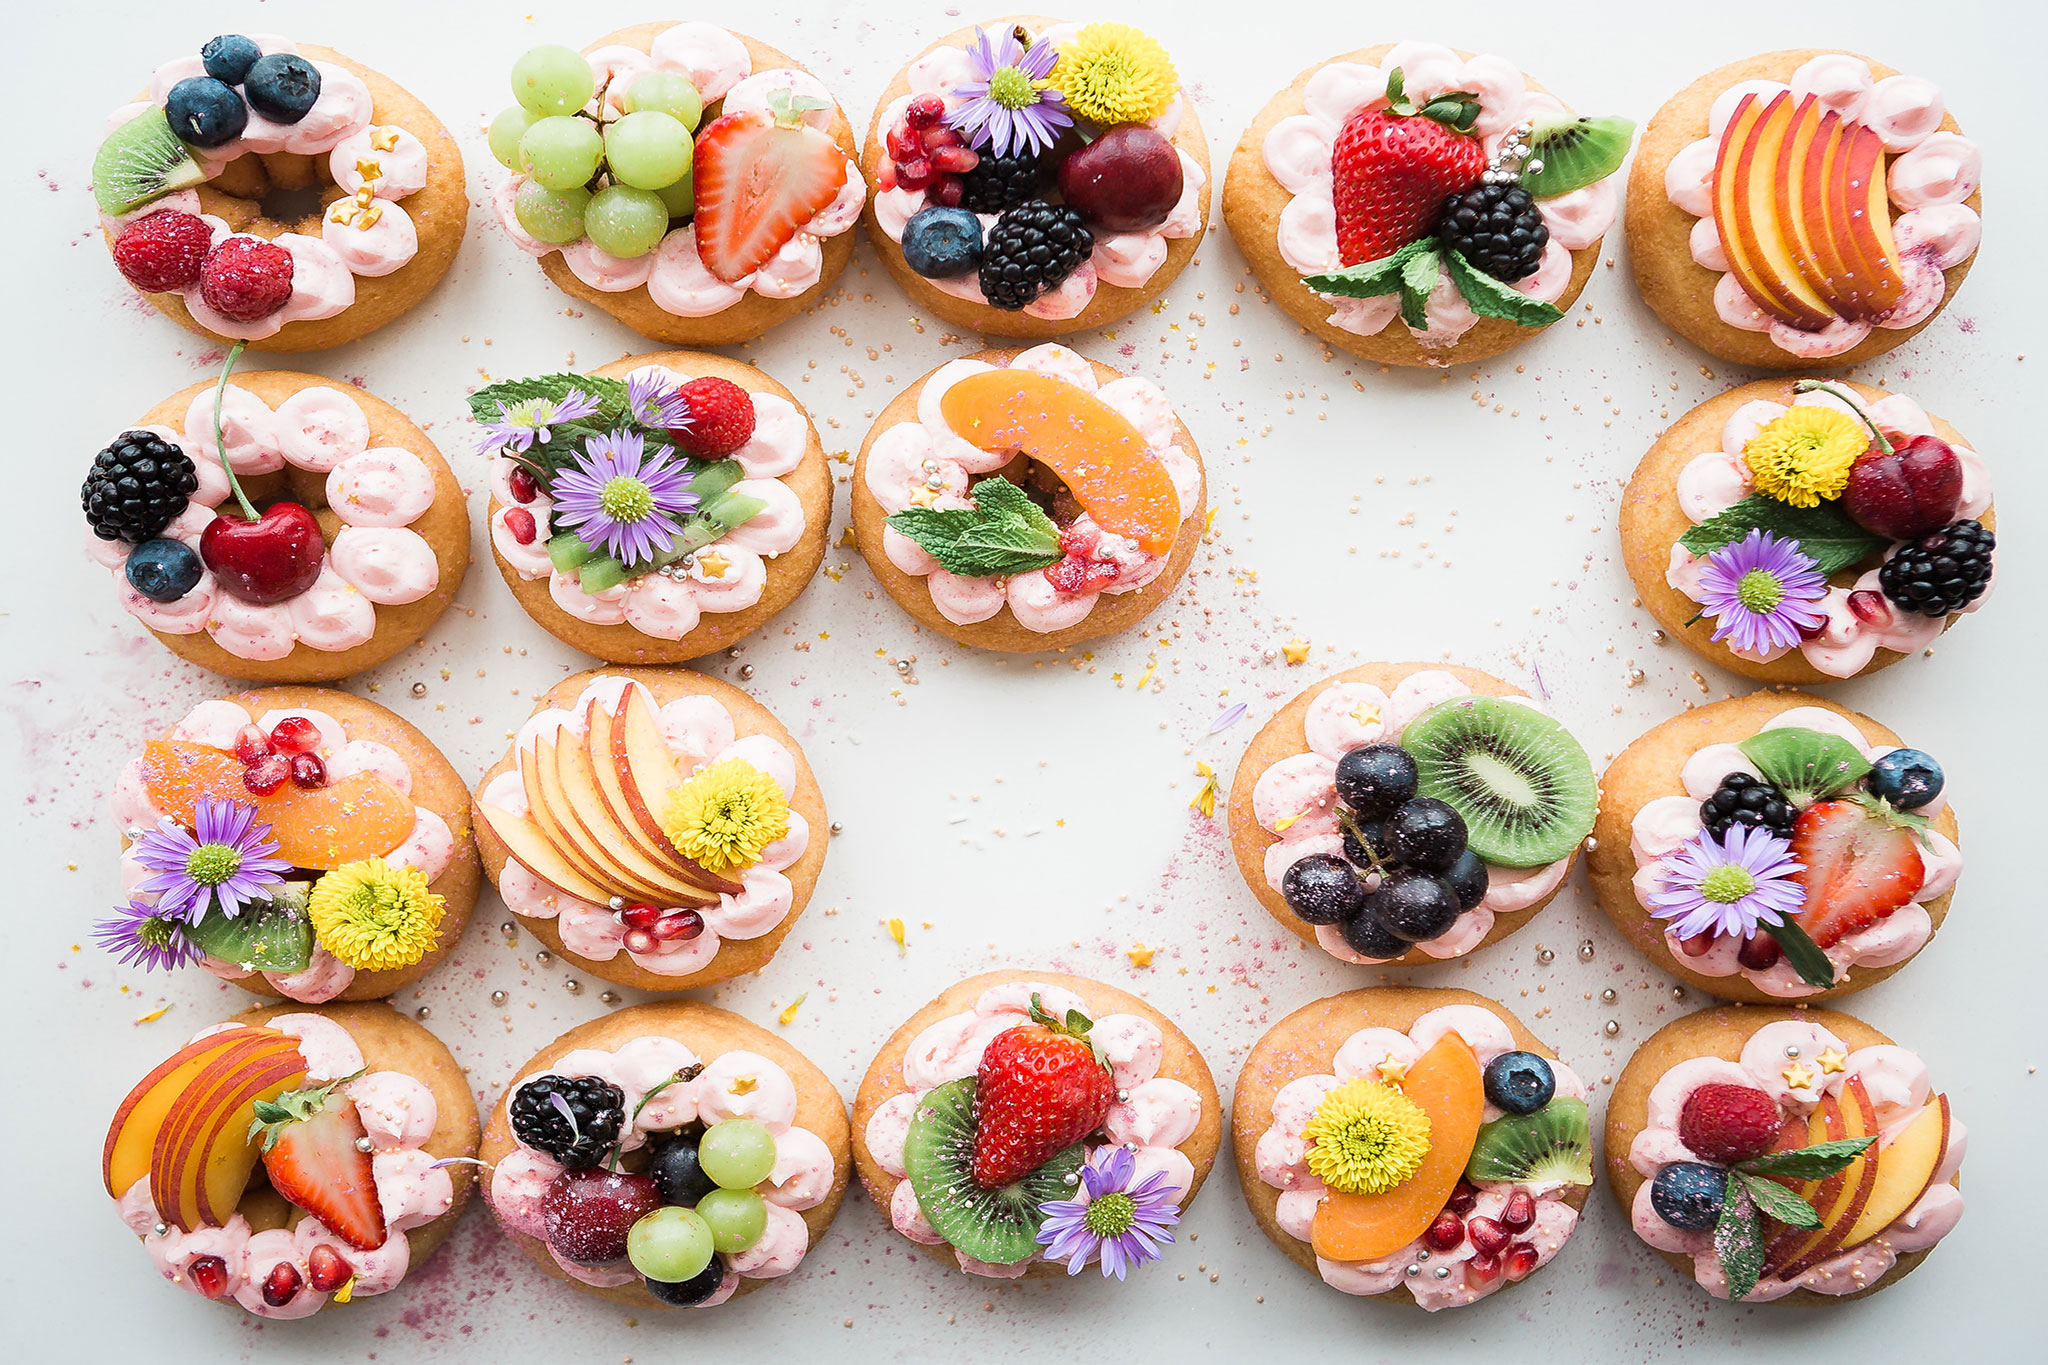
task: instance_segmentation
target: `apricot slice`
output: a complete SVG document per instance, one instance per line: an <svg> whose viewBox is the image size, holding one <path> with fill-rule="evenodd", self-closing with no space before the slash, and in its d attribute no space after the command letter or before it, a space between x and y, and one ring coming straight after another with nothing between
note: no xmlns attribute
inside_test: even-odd
<svg viewBox="0 0 2048 1365"><path fill-rule="evenodd" d="M1088 391L1047 375L1012 368L979 372L956 383L941 396L941 411L953 432L989 453L1019 451L1054 470L1099 527L1136 541L1149 554L1164 554L1173 546L1181 518L1179 498L1166 466L1149 452L1140 433L1123 415Z"/></svg>
<svg viewBox="0 0 2048 1365"><path fill-rule="evenodd" d="M140 769L145 788L155 807L190 829L200 797L232 800L255 806L279 846L277 857L306 870L328 870L361 859L385 855L399 846L410 834L417 819L412 801L384 778L369 772L354 773L319 789L302 789L288 782L266 796L250 792L243 781L244 766L230 753L183 741L157 740L146 743Z"/></svg>
<svg viewBox="0 0 2048 1365"><path fill-rule="evenodd" d="M1469 1161L1481 1123L1484 1101L1481 1069L1470 1046L1456 1033L1446 1033L1410 1067L1401 1083L1402 1092L1428 1114L1431 1126L1430 1147L1415 1175L1400 1185L1376 1195L1351 1194L1332 1189L1315 1211L1311 1242L1318 1256L1335 1261L1375 1260L1397 1251L1422 1234L1440 1213Z"/></svg>

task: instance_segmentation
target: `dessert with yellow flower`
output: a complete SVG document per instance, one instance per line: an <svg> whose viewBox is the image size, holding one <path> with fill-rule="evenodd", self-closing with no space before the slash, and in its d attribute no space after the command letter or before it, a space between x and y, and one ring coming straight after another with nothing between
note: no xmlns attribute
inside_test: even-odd
<svg viewBox="0 0 2048 1365"><path fill-rule="evenodd" d="M901 71L883 95L863 153L864 170L877 189L866 208L870 240L916 305L949 322L995 336L1043 339L1104 325L1157 298L1192 258L1209 219L1208 147L1169 53L1151 34L1117 21L1064 22L1036 16L999 19L942 37Z"/></svg>
<svg viewBox="0 0 2048 1365"><path fill-rule="evenodd" d="M1637 1237L1714 1298L1751 1303L1840 1304L1897 1283L1956 1227L1964 1208L1956 1182L1969 1137L1923 1060L1854 1016L1830 1010L1751 1006L1720 1006L1680 1018L1660 1029L1631 1057L1611 1093L1606 1113L1605 1160L1610 1188Z"/></svg>
<svg viewBox="0 0 2048 1365"><path fill-rule="evenodd" d="M1148 1263L1179 1254L1174 1229L1208 1175L1221 1142L1222 1110L1208 1067L1193 1044L1166 1016L1136 996L1093 980L1053 973L998 971L959 982L910 1018L877 1052L854 1104L854 1155L864 1186L897 1232L940 1262L984 1279L1065 1279L1092 1267L1120 1281Z"/></svg>
<svg viewBox="0 0 2048 1365"><path fill-rule="evenodd" d="M248 990L304 1003L380 999L420 979L459 939L481 883L465 785L439 750L416 728L378 704L327 689L283 686L201 702L124 766L109 797L110 810L123 832L122 881L127 903L95 927L99 943L129 966L166 970L192 964Z"/></svg>
<svg viewBox="0 0 2048 1365"><path fill-rule="evenodd" d="M1995 542L1991 482L1983 462L1952 427L1908 396L1847 381L1781 379L1747 384L1703 403L1668 429L1639 464L1623 498L1619 521L1625 561L1641 599L1664 629L1722 667L1761 681L1807 685L1861 676L1927 648L1961 615L1981 608L1992 584Z"/></svg>
<svg viewBox="0 0 2048 1365"><path fill-rule="evenodd" d="M509 909L551 950L600 978L640 989L675 992L755 971L771 958L809 900L825 856L827 822L822 796L793 736L768 710L732 686L687 670L613 667L571 676L543 695L516 733L510 750L480 781L473 800L483 864Z"/></svg>
<svg viewBox="0 0 2048 1365"><path fill-rule="evenodd" d="M1437 1310L1466 1306L1523 1280L1558 1255L1575 1230L1593 1175L1591 1126L1584 1082L1500 1004L1462 990L1388 987L1355 991L1317 1001L1287 1016L1252 1047L1236 1085L1232 1125L1236 1159L1248 1204L1263 1230L1294 1261L1343 1293Z"/></svg>

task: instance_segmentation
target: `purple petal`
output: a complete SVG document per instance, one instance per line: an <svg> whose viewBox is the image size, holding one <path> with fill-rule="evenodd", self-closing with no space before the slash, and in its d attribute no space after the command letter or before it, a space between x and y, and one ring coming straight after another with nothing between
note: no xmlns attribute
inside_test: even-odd
<svg viewBox="0 0 2048 1365"><path fill-rule="evenodd" d="M1226 709L1211 726L1209 732L1212 735L1219 733L1233 725L1248 712L1248 704L1239 702Z"/></svg>

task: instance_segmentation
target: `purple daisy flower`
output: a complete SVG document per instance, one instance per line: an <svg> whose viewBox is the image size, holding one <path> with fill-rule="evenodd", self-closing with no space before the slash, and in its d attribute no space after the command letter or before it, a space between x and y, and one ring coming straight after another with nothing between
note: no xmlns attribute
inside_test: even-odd
<svg viewBox="0 0 2048 1365"><path fill-rule="evenodd" d="M100 946L127 966L140 965L145 971L172 970L198 960L202 955L184 935L181 921L156 906L135 900L117 909L114 917L96 922L93 933Z"/></svg>
<svg viewBox="0 0 2048 1365"><path fill-rule="evenodd" d="M1681 939L1716 934L1747 939L1762 926L1777 925L1798 914L1804 905L1804 888L1792 878L1805 867L1792 853L1788 840L1768 829L1734 823L1718 841L1705 829L1659 861L1660 887L1648 897L1651 917L1672 922L1672 932Z"/></svg>
<svg viewBox="0 0 2048 1365"><path fill-rule="evenodd" d="M1160 1245L1174 1242L1169 1229L1179 1221L1178 1190L1165 1171L1155 1171L1133 1184L1137 1164L1131 1151L1119 1145L1102 1151L1080 1169L1082 1199L1045 1202L1038 1207L1045 1220L1035 1236L1050 1261L1066 1260L1069 1275L1078 1274L1090 1257L1099 1253L1102 1274L1123 1280L1131 1267L1160 1257Z"/></svg>
<svg viewBox="0 0 2048 1365"><path fill-rule="evenodd" d="M689 405L680 396L679 387L666 382L656 375L642 371L628 377L628 413L632 420L642 426L660 430L670 430L687 427L690 415Z"/></svg>
<svg viewBox="0 0 2048 1365"><path fill-rule="evenodd" d="M272 857L280 845L270 839L271 825L256 819L255 806L213 797L199 798L192 832L188 832L166 817L157 830L143 832L134 849L136 860L153 874L135 888L140 895L155 895L155 913L184 922L196 921L214 903L227 918L234 918L245 903L267 899L267 889L280 883L292 864Z"/></svg>
<svg viewBox="0 0 2048 1365"><path fill-rule="evenodd" d="M1827 580L1797 543L1754 528L1743 540L1710 552L1699 577L1701 611L1716 620L1713 642L1729 641L1736 652L1757 657L1798 647L1804 631L1820 626L1827 618L1817 605L1827 594Z"/></svg>
<svg viewBox="0 0 2048 1365"><path fill-rule="evenodd" d="M483 424L486 437L480 447L480 453L489 456L523 453L537 443L546 444L550 439L552 425L580 420L595 413L601 405L596 397L572 387L559 400L537 397L511 403L499 402L499 420Z"/></svg>
<svg viewBox="0 0 2048 1365"><path fill-rule="evenodd" d="M977 29L974 43L967 49L973 78L951 90L952 97L966 102L948 113L946 121L976 148L986 146L997 156L1028 149L1035 152L1049 149L1073 121L1061 92L1044 86L1058 59L1057 49L1044 36L1034 41L1027 52L1018 41L1014 29L1004 29L993 42L987 29Z"/></svg>
<svg viewBox="0 0 2048 1365"><path fill-rule="evenodd" d="M689 486L692 476L681 458L664 446L649 459L642 436L623 430L591 438L570 466L558 470L551 484L556 524L575 529L578 539L631 567L671 547L680 529L678 518L695 510L699 500Z"/></svg>

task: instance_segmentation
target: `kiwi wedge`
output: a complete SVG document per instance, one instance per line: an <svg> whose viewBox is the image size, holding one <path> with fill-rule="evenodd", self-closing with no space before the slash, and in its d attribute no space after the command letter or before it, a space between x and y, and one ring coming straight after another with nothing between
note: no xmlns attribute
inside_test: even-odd
<svg viewBox="0 0 2048 1365"><path fill-rule="evenodd" d="M162 109L152 108L119 126L104 139L96 153L92 169L93 192L100 211L114 217L125 215L164 195L205 183L204 172L172 130Z"/></svg>
<svg viewBox="0 0 2048 1365"><path fill-rule="evenodd" d="M1590 185L1614 173L1620 167L1631 146L1635 125L1631 120L1616 116L1578 117L1553 113L1535 118L1529 138L1531 167L1540 162L1540 169L1523 171L1521 187L1535 199L1556 197Z"/></svg>
<svg viewBox="0 0 2048 1365"><path fill-rule="evenodd" d="M1505 1116L1481 1127L1466 1168L1466 1177L1474 1182L1588 1185L1592 1184L1592 1155L1589 1108L1582 1098L1554 1099L1541 1110L1526 1116Z"/></svg>
<svg viewBox="0 0 2048 1365"><path fill-rule="evenodd" d="M1597 810L1597 787L1588 755L1560 723L1527 705L1494 697L1466 696L1439 703L1408 724L1400 741L1417 762L1419 794L1445 801L1466 821L1468 846L1482 861L1504 867L1538 867L1568 856L1592 830Z"/></svg>
<svg viewBox="0 0 2048 1365"><path fill-rule="evenodd" d="M936 1087L923 1098L911 1120L904 1153L907 1176L927 1221L956 1250L987 1264L1008 1265L1028 1260L1039 1249L1035 1237L1042 1223L1041 1203L1074 1198L1074 1182L1086 1154L1083 1144L1072 1145L1019 1181L995 1190L983 1189L973 1178L976 1079L968 1077Z"/></svg>

